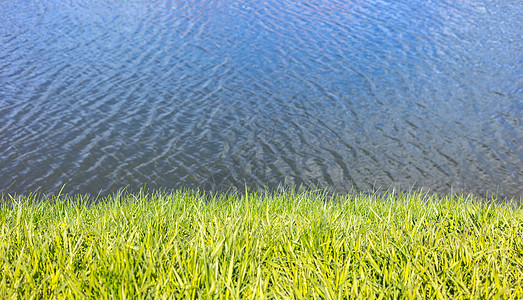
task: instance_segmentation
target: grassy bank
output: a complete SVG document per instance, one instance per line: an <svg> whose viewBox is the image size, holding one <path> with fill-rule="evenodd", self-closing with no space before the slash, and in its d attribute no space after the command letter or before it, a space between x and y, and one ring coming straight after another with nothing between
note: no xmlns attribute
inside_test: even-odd
<svg viewBox="0 0 523 300"><path fill-rule="evenodd" d="M383 297L420 298L523 298L523 209L500 205L483 205L469 197L439 198L418 193L382 196L351 195L328 201L319 193L289 193L260 195L221 195L206 197L193 191L178 191L170 194L160 193L134 195L117 194L90 206L79 196L48 200L44 203L33 203L32 197L3 196L0 212L0 298L142 298L323 298L327 299Z"/></svg>

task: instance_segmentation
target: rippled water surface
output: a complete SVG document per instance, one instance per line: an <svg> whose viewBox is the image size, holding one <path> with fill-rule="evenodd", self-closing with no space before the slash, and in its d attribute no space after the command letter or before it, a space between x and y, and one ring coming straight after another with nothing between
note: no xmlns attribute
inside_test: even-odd
<svg viewBox="0 0 523 300"><path fill-rule="evenodd" d="M523 197L523 22L523 6L519 0L393 0L225 1L206 0L196 1L6 1L0 2L0 192L27 193L31 191L56 192L63 184L68 193L106 194L125 187L133 191L145 186L158 188L199 187L207 190L276 188L280 184L325 188L339 192L371 190L375 187L424 188L440 193L469 192L515 197Z"/></svg>

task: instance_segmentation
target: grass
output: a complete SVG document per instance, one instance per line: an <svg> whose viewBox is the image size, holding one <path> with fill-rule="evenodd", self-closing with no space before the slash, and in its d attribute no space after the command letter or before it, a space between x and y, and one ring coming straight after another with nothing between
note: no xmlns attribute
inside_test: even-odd
<svg viewBox="0 0 523 300"><path fill-rule="evenodd" d="M505 204L487 205L470 196L439 197L422 193L390 193L384 196L356 194L333 197L317 192L291 192L260 194L217 194L212 196L194 191L186 190L169 193L159 192L134 194L118 193L89 205L85 196L52 197L43 202L36 201L36 196L15 196L3 194L0 212L0 299L29 298L46 299L79 298L106 299L112 298L133 299L149 298L256 299L264 298L321 299L415 298L446 299L523 298L523 209Z"/></svg>

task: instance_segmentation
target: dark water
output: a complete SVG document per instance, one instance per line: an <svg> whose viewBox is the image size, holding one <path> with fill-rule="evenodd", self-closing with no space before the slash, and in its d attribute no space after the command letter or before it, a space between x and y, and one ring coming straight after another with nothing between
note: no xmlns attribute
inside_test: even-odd
<svg viewBox="0 0 523 300"><path fill-rule="evenodd" d="M175 1L6 1L0 2L0 192L27 193L31 191L56 192L63 184L67 193L107 194L125 187L133 191L145 186L158 188L197 187L208 190L277 188L281 183L346 192L352 188L363 192L377 187L426 188L439 193L468 192L514 197L523 197L523 6L519 0L427 0L383 1L379 0L239 1L227 0Z"/></svg>

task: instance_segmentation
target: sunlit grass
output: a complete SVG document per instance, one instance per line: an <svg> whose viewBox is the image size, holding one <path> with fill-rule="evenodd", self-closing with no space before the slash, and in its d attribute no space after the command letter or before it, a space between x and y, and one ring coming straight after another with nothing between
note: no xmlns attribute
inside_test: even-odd
<svg viewBox="0 0 523 300"><path fill-rule="evenodd" d="M507 205L485 205L473 198L461 196L441 198L421 193L374 195L350 195L331 199L324 193L285 193L237 195L231 194L204 195L194 191L178 191L171 193L134 194L119 193L90 205L83 196L57 197L39 203L34 196L18 197L2 194L0 245L0 298L91 298L95 299L114 298L236 298L249 299L270 298L323 299L416 298L523 298L523 209Z"/></svg>

